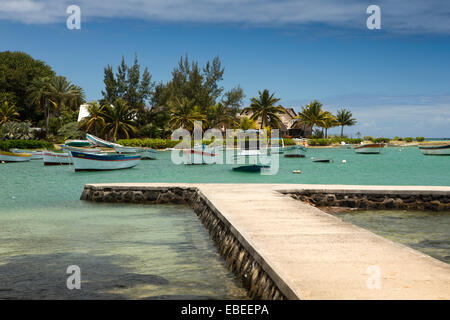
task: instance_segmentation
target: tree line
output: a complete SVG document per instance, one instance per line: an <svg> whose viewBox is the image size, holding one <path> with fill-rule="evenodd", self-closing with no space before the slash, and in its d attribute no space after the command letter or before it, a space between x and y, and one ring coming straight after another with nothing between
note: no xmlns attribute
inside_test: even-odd
<svg viewBox="0 0 450 320"><path fill-rule="evenodd" d="M85 103L84 90L64 77L57 75L46 63L34 59L24 52L0 52L0 125L13 121L25 121L44 129L46 139L58 133L66 138L75 138L82 137L85 131L111 140L134 137L167 138L174 129L181 127L192 130L196 121L202 121L203 129L214 128L226 129L230 128L255 129L259 120L259 128L279 128L281 124L281 115L287 111L279 104L280 99L266 89L258 92L258 96L250 99L250 105L246 108L242 108L245 95L239 84L226 92L221 84L225 70L219 58L215 57L201 66L195 61L190 61L188 55L181 57L171 74L171 79L166 82L154 82L148 66L142 70L136 54L132 65L128 65L123 56L121 63L116 67L108 65L104 68L104 88L101 99L89 103L87 108L90 115L77 124L78 110L80 104ZM349 110L341 109L335 115L323 110L320 102L315 100L301 109L297 118L306 126L322 128L322 132L316 128L315 135L319 132L326 138L329 127L341 126L341 136L344 126L354 125L356 121ZM252 113L249 118L240 115L245 111Z"/></svg>

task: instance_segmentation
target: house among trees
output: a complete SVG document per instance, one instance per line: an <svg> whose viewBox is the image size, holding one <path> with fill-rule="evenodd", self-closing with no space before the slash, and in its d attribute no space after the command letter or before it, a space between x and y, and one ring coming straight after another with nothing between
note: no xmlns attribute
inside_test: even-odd
<svg viewBox="0 0 450 320"><path fill-rule="evenodd" d="M284 108L285 112L284 113L280 112L278 115L281 121L279 131L280 129L280 136L289 136L295 138L299 138L304 137L311 136L312 132L312 127L304 124L303 122L296 118L297 114L293 108ZM240 117L245 117L249 118L252 116L252 112L244 109L245 110L241 112ZM261 128L261 117L256 122L258 128Z"/></svg>

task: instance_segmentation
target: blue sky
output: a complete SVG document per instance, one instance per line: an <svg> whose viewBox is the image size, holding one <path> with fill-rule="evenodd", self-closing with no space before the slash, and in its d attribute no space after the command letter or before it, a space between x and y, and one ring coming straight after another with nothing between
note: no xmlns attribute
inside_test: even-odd
<svg viewBox="0 0 450 320"><path fill-rule="evenodd" d="M0 4L0 50L20 50L46 62L59 74L64 75L85 89L88 100L99 99L103 88L103 69L107 64L118 65L123 54L130 64L136 52L142 66L148 66L155 81L166 81L180 56L186 54L202 63L219 55L225 67L224 84L226 90L240 84L248 99L256 95L258 91L267 88L274 92L284 106L298 109L313 99L321 100L325 108L333 112L342 106L351 109L358 122L357 126L345 130L351 135L360 132L364 135L450 137L450 4L445 1L348 1L326 0L313 1L229 0L150 0L73 1L57 0L2 0ZM382 12L381 30L367 30L366 25L366 9L369 4L379 4ZM81 30L67 30L66 25L66 9L69 4L79 4L82 14Z"/></svg>

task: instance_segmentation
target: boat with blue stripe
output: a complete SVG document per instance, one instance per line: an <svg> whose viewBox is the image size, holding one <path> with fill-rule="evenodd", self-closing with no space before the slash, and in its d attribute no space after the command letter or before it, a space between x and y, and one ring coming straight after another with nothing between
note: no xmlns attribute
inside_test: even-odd
<svg viewBox="0 0 450 320"><path fill-rule="evenodd" d="M69 151L76 171L90 171L113 170L124 169L131 168L137 165L141 160L141 156L139 155L110 154L96 154L74 151Z"/></svg>

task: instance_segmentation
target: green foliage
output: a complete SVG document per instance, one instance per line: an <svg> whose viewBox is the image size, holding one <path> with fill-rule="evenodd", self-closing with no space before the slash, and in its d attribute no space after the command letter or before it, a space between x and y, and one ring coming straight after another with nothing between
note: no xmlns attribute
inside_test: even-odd
<svg viewBox="0 0 450 320"><path fill-rule="evenodd" d="M403 138L401 137L395 136L393 139L393 141L403 141Z"/></svg>
<svg viewBox="0 0 450 320"><path fill-rule="evenodd" d="M405 142L409 143L413 141L413 138L411 137L407 137L403 140L405 140Z"/></svg>
<svg viewBox="0 0 450 320"><path fill-rule="evenodd" d="M104 98L101 104L112 103L118 99L122 99L132 108L138 111L142 111L149 100L153 92L154 84L151 80L151 75L147 67L144 70L141 77L141 69L136 53L133 66L128 66L125 62L124 56L121 63L118 67L116 72L114 75L113 67L109 65L104 69L104 77L105 91L101 91Z"/></svg>
<svg viewBox="0 0 450 320"><path fill-rule="evenodd" d="M426 139L423 137L416 137L416 141L418 142L422 142Z"/></svg>
<svg viewBox="0 0 450 320"><path fill-rule="evenodd" d="M244 109L243 112L247 111L252 113L250 119L256 121L261 118L261 130L263 127L270 126L276 128L280 128L281 120L279 114L287 112L281 105L276 105L281 99L274 97L274 93L270 94L269 90L265 89L263 91L259 91L259 97L254 97L251 99L251 103L249 107Z"/></svg>
<svg viewBox="0 0 450 320"><path fill-rule="evenodd" d="M5 141L0 141L0 150L4 150L6 151L13 148L24 149L53 149L54 147L52 143L44 141L36 140L9 140Z"/></svg>
<svg viewBox="0 0 450 320"><path fill-rule="evenodd" d="M167 139L121 139L116 142L124 146L137 147L148 147L156 149L161 149L172 148L177 145L179 141Z"/></svg>
<svg viewBox="0 0 450 320"><path fill-rule="evenodd" d="M42 61L33 59L30 55L22 52L16 52L6 51L0 53L0 95L6 98L9 102L14 103L17 107L16 111L20 114L20 120L30 120L35 122L42 118L42 114L37 107L38 106L29 99L29 89L33 81L38 78L45 77L54 77L54 72L50 67Z"/></svg>
<svg viewBox="0 0 450 320"><path fill-rule="evenodd" d="M389 143L390 141L390 139L389 138L385 138L379 137L381 138L376 138L372 140L372 142L377 143Z"/></svg>
<svg viewBox="0 0 450 320"><path fill-rule="evenodd" d="M257 126L255 121L250 119L249 118L244 116L245 117L241 117L239 127L239 129L246 130L253 129L257 129Z"/></svg>
<svg viewBox="0 0 450 320"><path fill-rule="evenodd" d="M59 129L57 133L60 138L61 136L64 140L71 139L82 139L85 137L85 133L81 130L79 124L76 122L71 122L66 124Z"/></svg>
<svg viewBox="0 0 450 320"><path fill-rule="evenodd" d="M31 129L31 124L28 122L5 122L7 123L3 124L0 130L0 140L10 140L19 139L30 140L34 138L34 134Z"/></svg>
<svg viewBox="0 0 450 320"><path fill-rule="evenodd" d="M336 118L337 123L340 127L341 125L341 137L343 137L343 132L344 126L352 126L356 124L357 123L356 119L353 118L352 112L349 111L344 108L341 108L343 109L337 111Z"/></svg>
<svg viewBox="0 0 450 320"><path fill-rule="evenodd" d="M148 124L148 125L143 126L138 130L137 135L140 138L161 138L160 133L161 135L161 133L158 127L152 124Z"/></svg>
<svg viewBox="0 0 450 320"><path fill-rule="evenodd" d="M106 124L104 128L105 132L109 138L115 141L119 137L123 137L130 138L130 135L137 132L134 121L134 118L136 114L136 110L129 107L128 103L120 98L114 101L113 107L106 105L104 112L103 111Z"/></svg>
<svg viewBox="0 0 450 320"><path fill-rule="evenodd" d="M19 113L15 111L15 106L11 104L10 104L6 101L5 101L1 103L0 108L0 125L2 125L7 122L13 121L17 121L19 116Z"/></svg>
<svg viewBox="0 0 450 320"><path fill-rule="evenodd" d="M295 141L293 139L287 138L282 138L284 142L284 145L287 146L296 145Z"/></svg>
<svg viewBox="0 0 450 320"><path fill-rule="evenodd" d="M370 136L365 136L362 138L366 141L373 141L374 139L374 137Z"/></svg>
<svg viewBox="0 0 450 320"><path fill-rule="evenodd" d="M327 146L332 144L332 143L331 139L309 139L308 142L309 145L312 146Z"/></svg>

